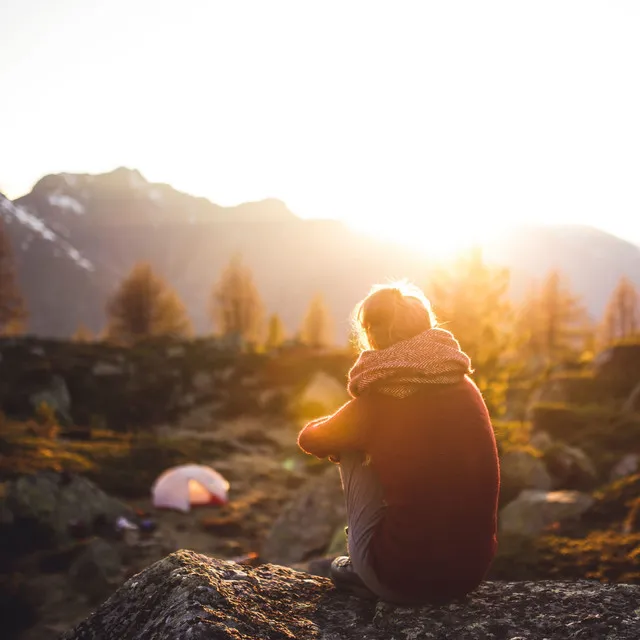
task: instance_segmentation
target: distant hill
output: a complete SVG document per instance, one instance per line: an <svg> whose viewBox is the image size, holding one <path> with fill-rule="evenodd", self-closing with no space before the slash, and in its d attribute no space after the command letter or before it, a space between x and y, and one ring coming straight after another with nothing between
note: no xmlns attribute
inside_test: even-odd
<svg viewBox="0 0 640 640"><path fill-rule="evenodd" d="M252 269L268 310L280 313L289 330L297 330L312 294L321 290L335 319L337 336L342 340L347 334L349 312L357 300L364 296L372 283L406 276L421 284L427 283L432 264L428 257L406 247L362 236L339 222L328 220L302 220L291 213L283 202L273 199L227 207L174 190L170 185L148 183L138 171L121 168L104 175L59 174L43 177L29 194L12 202L0 195L0 213L6 221L15 252L19 277L30 312L30 332L61 338L72 334L81 322L97 333L105 326L104 306L108 296L138 260L148 260L181 294L199 333L211 330L207 311L210 291L222 268L235 252L240 252ZM534 276L541 277L554 265L562 269L594 315L600 315L610 292L620 276L626 274L640 286L640 248L598 230L584 227L515 228L486 245L487 257L512 268L515 294Z"/></svg>

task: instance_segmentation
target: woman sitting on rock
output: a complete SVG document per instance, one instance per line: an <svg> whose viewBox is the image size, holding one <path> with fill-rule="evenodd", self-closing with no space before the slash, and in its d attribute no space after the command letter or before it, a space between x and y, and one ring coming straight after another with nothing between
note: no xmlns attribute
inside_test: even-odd
<svg viewBox="0 0 640 640"><path fill-rule="evenodd" d="M442 603L465 596L482 582L496 551L497 504L499 489L499 466L493 429L482 395L470 378L471 362L451 333L437 327L429 302L416 286L402 284L376 287L356 308L355 323L362 351L349 373L348 390L352 398L333 415L310 422L299 435L298 445L307 453L338 462L346 501L349 557L339 557L331 564L331 576L336 586L366 597L375 597L400 604Z"/></svg>

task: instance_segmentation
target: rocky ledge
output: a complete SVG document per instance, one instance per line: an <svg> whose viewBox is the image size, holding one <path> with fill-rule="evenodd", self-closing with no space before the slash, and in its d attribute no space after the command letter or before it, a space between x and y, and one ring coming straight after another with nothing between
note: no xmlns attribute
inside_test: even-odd
<svg viewBox="0 0 640 640"><path fill-rule="evenodd" d="M407 608L361 601L337 592L328 580L275 565L264 565L254 568L214 559L188 551L179 551L154 564L129 580L88 618L62 636L61 640L117 639L146 640L209 639L214 640L354 639L427 638L437 640L458 638L468 640L580 639L637 640L640 636L640 586L591 582L549 582L485 583L465 601L439 607Z"/></svg>

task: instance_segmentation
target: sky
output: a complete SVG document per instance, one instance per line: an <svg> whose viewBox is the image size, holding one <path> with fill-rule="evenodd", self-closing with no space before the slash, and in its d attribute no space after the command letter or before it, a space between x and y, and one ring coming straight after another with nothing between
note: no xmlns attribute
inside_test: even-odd
<svg viewBox="0 0 640 640"><path fill-rule="evenodd" d="M45 174L63 172L98 173L124 166L139 169L145 177L226 205L270 197L280 198L300 217L338 218L358 228L417 245L448 247L518 222L590 224L640 244L640 4L635 0L474 1L309 1L179 0L3 0L0 4L0 189L12 198L24 194Z"/></svg>

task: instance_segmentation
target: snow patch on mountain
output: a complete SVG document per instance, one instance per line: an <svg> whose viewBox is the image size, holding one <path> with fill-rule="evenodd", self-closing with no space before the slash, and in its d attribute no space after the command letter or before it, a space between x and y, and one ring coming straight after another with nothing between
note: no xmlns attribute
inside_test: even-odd
<svg viewBox="0 0 640 640"><path fill-rule="evenodd" d="M68 209L79 215L85 214L85 209L83 205L71 196L56 193L48 196L48 200L51 205L63 209Z"/></svg>
<svg viewBox="0 0 640 640"><path fill-rule="evenodd" d="M53 243L56 247L55 251L62 251L80 267L89 271L94 271L95 267L90 261L82 256L79 251L72 246L65 240L61 238L53 231L39 218L32 214L22 207L16 205L12 202L4 197L0 196L0 212L9 224L16 220L25 227L29 229L46 241ZM30 235L22 244L22 249L27 251L34 235Z"/></svg>

